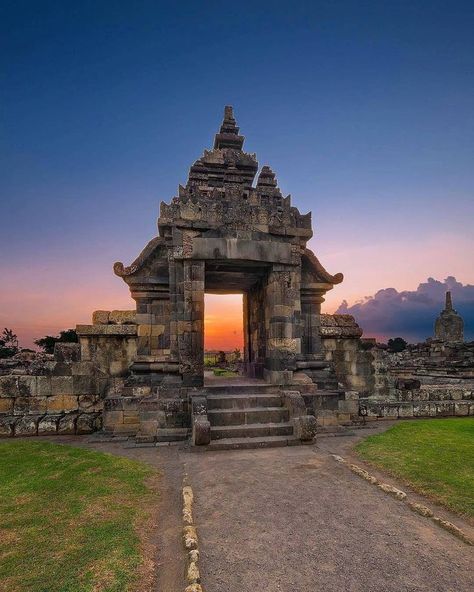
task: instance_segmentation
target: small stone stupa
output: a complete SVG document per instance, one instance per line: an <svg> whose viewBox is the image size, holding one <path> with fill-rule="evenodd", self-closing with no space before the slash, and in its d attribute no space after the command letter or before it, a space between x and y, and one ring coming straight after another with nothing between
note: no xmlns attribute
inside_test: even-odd
<svg viewBox="0 0 474 592"><path fill-rule="evenodd" d="M438 317L435 322L435 339L447 342L460 342L464 341L464 323L462 318L453 307L450 290L446 294L446 299L445 308Z"/></svg>

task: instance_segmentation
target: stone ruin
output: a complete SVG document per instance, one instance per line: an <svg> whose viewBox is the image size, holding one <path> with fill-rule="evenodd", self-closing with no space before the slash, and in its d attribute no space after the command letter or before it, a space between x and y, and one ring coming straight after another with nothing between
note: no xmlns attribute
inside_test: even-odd
<svg viewBox="0 0 474 592"><path fill-rule="evenodd" d="M451 294L450 290L446 294L446 298L445 309L440 314L435 323L435 339L445 342L464 342L464 323L462 318L453 308Z"/></svg>
<svg viewBox="0 0 474 592"><path fill-rule="evenodd" d="M364 354L369 358L370 373L366 374L368 387L365 395L361 390L360 410L367 419L461 416L474 416L474 342L467 343L463 342L463 318L453 309L451 295L447 291L445 308L436 320L434 336L423 343L408 345L405 351L397 353L391 353L379 345L375 345Z"/></svg>
<svg viewBox="0 0 474 592"><path fill-rule="evenodd" d="M462 320L452 308L450 298L436 325L436 340L394 361L380 348L363 346L361 330L351 316L320 314L325 293L343 280L342 274L330 275L306 244L312 236L311 213L301 214L281 192L274 173L267 165L259 169L255 155L243 151L244 137L240 134L231 107L227 107L212 150L207 150L191 167L187 183L169 203L161 203L158 232L129 267L118 261L113 270L128 286L137 308L132 311L94 311L91 325L77 325L79 344L57 344L54 356L37 356L32 360L19 357L0 367L0 436L87 433L102 430L108 435L135 438L138 443L158 443L189 439L194 444L215 447L278 446L311 441L317 429L334 430L372 418L474 413L468 381L473 379L473 349L462 343ZM244 306L244 377L234 382L210 384L204 380L204 293L243 293ZM438 389L434 404L415 408L414 401L429 398L418 376L424 373L423 384L428 385L432 360L444 368L446 383L450 381L462 347L468 361L459 378L463 381L462 394L451 392L451 406L437 404L449 397Z"/></svg>
<svg viewBox="0 0 474 592"><path fill-rule="evenodd" d="M55 358L44 365L41 377L21 373L0 377L2 435L26 433L18 422L26 414L29 418L28 433L43 433L44 418L62 434L67 417L76 425L84 425L86 413L90 413L90 430L98 428L100 422L107 433L132 435L143 442L183 439L192 434L194 443L253 437L311 440L316 426L350 420L358 414L353 395L347 396L323 350L320 309L325 293L343 280L342 274L330 275L306 244L312 236L311 213L302 214L280 190L274 173L267 165L259 169L255 154L243 151L244 137L240 134L231 107L227 107L212 150L208 150L191 166L187 183L169 203L161 203L157 236L150 241L131 265L116 263L113 270L128 286L137 306L135 311L95 311L92 325L77 325L80 345L57 349ZM224 388L204 383L204 293L242 293L244 301L244 373L249 382ZM351 317L341 317L331 330L357 339L361 332ZM91 397L91 407L85 408L85 396ZM236 414L222 410L237 405ZM70 359L63 361L65 348ZM332 333L328 326L325 337Z"/></svg>

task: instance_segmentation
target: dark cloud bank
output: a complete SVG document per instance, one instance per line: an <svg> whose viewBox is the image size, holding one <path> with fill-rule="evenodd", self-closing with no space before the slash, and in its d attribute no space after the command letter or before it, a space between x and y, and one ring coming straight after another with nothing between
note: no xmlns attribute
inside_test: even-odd
<svg viewBox="0 0 474 592"><path fill-rule="evenodd" d="M421 283L415 291L405 291L399 292L394 288L388 288L380 290L373 296L367 297L362 301L351 306L345 301L338 307L337 313L352 314L363 329L365 337L376 337L381 340L393 337L400 336L411 342L420 342L433 335L433 328L434 322L440 311L444 308L446 290L450 290L452 294L454 307L464 319L465 333L465 339L469 341L474 340L474 285L464 285L451 276L442 282L429 277L426 283Z"/></svg>

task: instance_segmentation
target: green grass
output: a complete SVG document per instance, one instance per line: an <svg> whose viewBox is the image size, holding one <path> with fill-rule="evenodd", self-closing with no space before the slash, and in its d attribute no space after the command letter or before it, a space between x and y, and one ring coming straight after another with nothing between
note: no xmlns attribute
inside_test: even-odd
<svg viewBox="0 0 474 592"><path fill-rule="evenodd" d="M213 368L213 373L215 376L224 377L234 377L239 376L239 372L231 371L226 369L218 368Z"/></svg>
<svg viewBox="0 0 474 592"><path fill-rule="evenodd" d="M68 446L34 441L10 441L0 443L0 591L5 592L116 592L133 590L139 585L138 578L143 577L146 522L150 520L146 507L156 501L156 472L143 464L106 454Z"/></svg>
<svg viewBox="0 0 474 592"><path fill-rule="evenodd" d="M382 434L370 436L358 444L355 449L360 456L372 464L385 470L412 486L417 491L430 497L456 512L469 516L474 516L474 418L448 418L442 419L407 421L398 423Z"/></svg>

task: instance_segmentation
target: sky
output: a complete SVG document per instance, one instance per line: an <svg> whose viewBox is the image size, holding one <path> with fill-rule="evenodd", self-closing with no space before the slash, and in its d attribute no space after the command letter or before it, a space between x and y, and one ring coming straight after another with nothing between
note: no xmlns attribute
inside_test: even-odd
<svg viewBox="0 0 474 592"><path fill-rule="evenodd" d="M249 152L256 152L260 165L269 164L277 174L281 189L303 213L312 210L315 235L309 244L330 273L344 272L345 280L327 295L324 311L345 310L386 288L415 292L429 277L440 282L451 276L464 285L474 284L474 197L474 3L455 1L391 1L199 2L121 1L3 2L0 14L0 324L14 329L25 347L34 339L90 320L92 310L133 308L126 285L111 272L115 260L129 264L157 232L156 223L160 200L169 201L186 180L189 167L212 143L226 104L232 104ZM241 310L241 296L209 300L206 312L210 334L212 317L227 320L220 334L228 340ZM413 339L429 337L427 325L416 330ZM371 322L370 334L384 335Z"/></svg>

